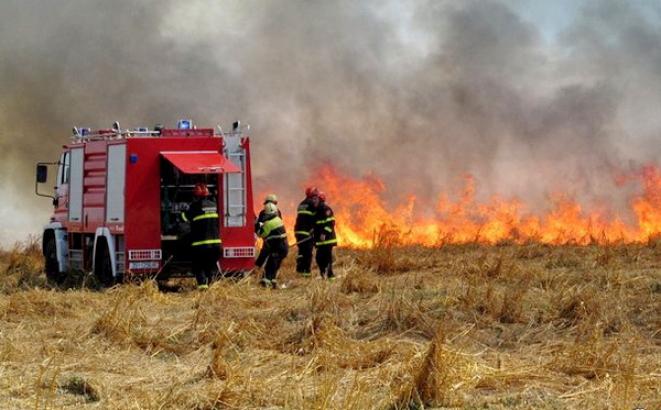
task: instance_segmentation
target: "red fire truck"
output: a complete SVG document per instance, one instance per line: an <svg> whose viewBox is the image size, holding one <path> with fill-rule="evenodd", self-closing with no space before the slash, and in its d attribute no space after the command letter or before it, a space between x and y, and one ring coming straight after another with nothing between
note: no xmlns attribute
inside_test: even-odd
<svg viewBox="0 0 661 410"><path fill-rule="evenodd" d="M165 127L122 129L116 121L110 129L74 128L71 143L64 145L59 161L52 163L38 163L35 190L38 195L53 198L54 211L43 233L43 250L47 275L50 280L61 283L70 271L93 272L103 285L109 286L122 281L126 275L156 275L160 278L190 274L189 225L181 219L181 213L191 204L194 183L206 182L217 204L223 252L219 265L222 274L238 273L252 269L255 252L254 219L249 139L237 120L230 131L224 133L221 128L198 128L189 120L180 120L175 129ZM57 171L54 196L39 193L40 184L49 181L48 169L57 165Z"/></svg>

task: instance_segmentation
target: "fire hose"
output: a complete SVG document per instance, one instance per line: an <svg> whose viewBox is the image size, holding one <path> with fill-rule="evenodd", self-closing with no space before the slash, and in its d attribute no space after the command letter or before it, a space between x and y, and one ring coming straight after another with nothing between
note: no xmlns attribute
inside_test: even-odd
<svg viewBox="0 0 661 410"><path fill-rule="evenodd" d="M304 239L302 239L292 244L288 244L289 248L290 247L296 246L302 243L304 243L312 239L313 239L312 233L311 235ZM246 277L250 276L253 273L257 270L261 268L261 265L260 267L256 267L246 272ZM264 261L264 265L268 259L268 255Z"/></svg>
<svg viewBox="0 0 661 410"><path fill-rule="evenodd" d="M307 241L311 240L313 238L312 235L311 235L306 238L298 241L293 244L289 244L289 248L290 247L296 246Z"/></svg>

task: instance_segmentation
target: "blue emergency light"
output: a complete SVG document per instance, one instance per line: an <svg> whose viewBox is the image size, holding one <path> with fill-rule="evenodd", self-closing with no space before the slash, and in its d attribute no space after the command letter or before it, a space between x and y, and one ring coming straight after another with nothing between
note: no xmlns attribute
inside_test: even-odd
<svg viewBox="0 0 661 410"><path fill-rule="evenodd" d="M177 126L178 129L187 130L192 129L192 120L188 119L183 119L178 121Z"/></svg>

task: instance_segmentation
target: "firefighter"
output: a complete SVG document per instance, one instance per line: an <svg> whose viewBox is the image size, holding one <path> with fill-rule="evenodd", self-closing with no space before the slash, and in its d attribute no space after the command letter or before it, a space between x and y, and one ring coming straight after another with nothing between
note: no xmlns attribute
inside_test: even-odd
<svg viewBox="0 0 661 410"><path fill-rule="evenodd" d="M337 240L335 230L335 218L332 209L326 203L326 196L324 192L319 192L317 203L318 203L316 214L314 234L315 245L317 249L316 254L316 261L320 271L321 277L333 281L335 276L332 269L333 255L333 247L337 245Z"/></svg>
<svg viewBox="0 0 661 410"><path fill-rule="evenodd" d="M266 203L264 207L265 220L258 230L258 234L263 240L262 252L266 253L266 260L264 276L261 281L262 286L267 287L277 288L277 273L280 267L282 261L288 255L288 247L287 236L284 223L278 215L278 210L276 205L272 203Z"/></svg>
<svg viewBox="0 0 661 410"><path fill-rule="evenodd" d="M314 245L314 230L316 219L316 213L319 193L316 187L308 187L305 191L305 199L299 205L297 209L297 215L294 230L298 249L298 253L296 261L296 271L304 277L309 277L311 270L312 256Z"/></svg>
<svg viewBox="0 0 661 410"><path fill-rule="evenodd" d="M255 221L255 225L254 228L255 234L258 234L261 227L263 225L267 218L265 210L267 204L271 203L277 206L278 201L276 194L268 194L265 198L263 204L265 208L261 210L258 216ZM263 246L255 262L255 265L260 268L264 265L267 255ZM278 208L277 213L278 217L283 218L280 211Z"/></svg>
<svg viewBox="0 0 661 410"><path fill-rule="evenodd" d="M259 232L260 225L264 222L266 217L264 209L262 210L261 210L255 221L255 233ZM271 203L277 206L278 202L276 194L270 194L266 195L262 205L266 205L267 203ZM282 217L280 210L278 208L278 217Z"/></svg>
<svg viewBox="0 0 661 410"><path fill-rule="evenodd" d="M207 185L203 183L197 183L194 187L193 193L194 199L188 210L182 213L182 219L190 224L192 269L197 281L198 289L205 290L218 272L217 263L221 255L221 241L219 233L219 219L216 202L209 198L209 191Z"/></svg>

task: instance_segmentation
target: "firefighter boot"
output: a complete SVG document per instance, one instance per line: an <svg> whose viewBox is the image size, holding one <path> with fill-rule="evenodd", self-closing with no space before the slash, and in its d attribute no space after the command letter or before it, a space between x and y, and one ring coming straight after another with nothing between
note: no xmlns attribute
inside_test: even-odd
<svg viewBox="0 0 661 410"><path fill-rule="evenodd" d="M331 261L327 267L326 268L326 277L329 281L333 281L335 280L335 276L333 270L332 263L332 259Z"/></svg>
<svg viewBox="0 0 661 410"><path fill-rule="evenodd" d="M306 262L307 259L305 255L298 254L296 260L296 271L300 276L305 277L310 277L311 275L309 266L306 267ZM307 265L309 265L308 261Z"/></svg>

